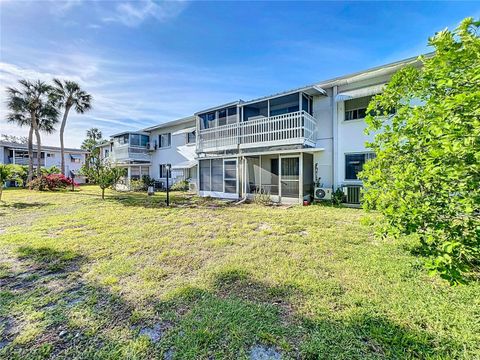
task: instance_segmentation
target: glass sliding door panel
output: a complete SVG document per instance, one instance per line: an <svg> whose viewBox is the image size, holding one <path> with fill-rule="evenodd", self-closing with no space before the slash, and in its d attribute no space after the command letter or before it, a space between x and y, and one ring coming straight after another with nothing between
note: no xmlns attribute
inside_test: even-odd
<svg viewBox="0 0 480 360"><path fill-rule="evenodd" d="M200 160L199 162L200 174L200 190L203 191L210 191L211 189L211 180L210 182L211 175L210 177L211 171L210 164L210 160Z"/></svg>
<svg viewBox="0 0 480 360"><path fill-rule="evenodd" d="M213 159L215 160L211 160L212 172L212 191L221 192L223 192L223 163L222 159Z"/></svg>

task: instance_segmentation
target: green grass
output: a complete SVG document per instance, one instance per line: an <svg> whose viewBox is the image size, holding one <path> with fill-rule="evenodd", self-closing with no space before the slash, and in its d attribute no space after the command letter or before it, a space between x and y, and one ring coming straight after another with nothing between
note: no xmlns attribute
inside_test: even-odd
<svg viewBox="0 0 480 360"><path fill-rule="evenodd" d="M88 186L74 192L41 193L24 190L5 190L0 212L0 357L11 359L140 359L159 358L190 359L225 359L248 358L253 346L264 346L281 353L282 358L327 359L427 358L432 359L480 359L480 284L473 282L467 286L451 287L437 277L428 276L421 259L411 254L416 245L409 240L380 239L373 234L376 215L367 215L361 210L323 206L271 208L248 204L233 206L220 201L192 198L176 192L173 196L174 207L164 207L165 194L157 194L152 198L139 194L107 192L107 200L101 201L99 188ZM156 343L143 334L143 330L154 328L162 335Z"/></svg>

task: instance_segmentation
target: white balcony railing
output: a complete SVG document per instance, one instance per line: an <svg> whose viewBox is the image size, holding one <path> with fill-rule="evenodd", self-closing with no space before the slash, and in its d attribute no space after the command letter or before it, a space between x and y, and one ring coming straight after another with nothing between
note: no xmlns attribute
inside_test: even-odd
<svg viewBox="0 0 480 360"><path fill-rule="evenodd" d="M214 151L218 151L237 148L247 148L267 146L286 145L305 145L314 146L316 139L316 119L304 111L299 111L290 113L258 119L201 130L199 134L199 140L197 146L197 152Z"/></svg>
<svg viewBox="0 0 480 360"><path fill-rule="evenodd" d="M146 147L133 147L126 144L124 145L115 145L111 154L109 157L112 161L116 162L137 161L150 161L150 155Z"/></svg>
<svg viewBox="0 0 480 360"><path fill-rule="evenodd" d="M13 164L22 165L28 165L29 163L29 158L27 157L16 156L15 158L11 157L9 157L9 163ZM34 155L33 160L33 165L36 166L37 166L38 162L37 158ZM46 159L42 158L40 164L40 166L45 166L45 160Z"/></svg>

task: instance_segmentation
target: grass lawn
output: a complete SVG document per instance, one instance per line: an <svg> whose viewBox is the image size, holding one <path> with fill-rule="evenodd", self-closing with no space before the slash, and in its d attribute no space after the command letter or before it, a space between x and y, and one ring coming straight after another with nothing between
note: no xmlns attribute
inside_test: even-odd
<svg viewBox="0 0 480 360"><path fill-rule="evenodd" d="M360 210L322 206L269 208L250 204L231 206L218 201L190 198L182 194L174 194L175 207L167 208L162 205L165 195L128 194L109 192L105 201L101 201L99 188L88 186L74 192L41 193L25 190L6 190L0 209L0 357L11 359L151 359L226 359L247 358L358 359L395 358L480 359L480 283L453 287L436 277L430 277L422 266L422 260L412 255L416 244L405 240L380 239L374 236L375 217Z"/></svg>

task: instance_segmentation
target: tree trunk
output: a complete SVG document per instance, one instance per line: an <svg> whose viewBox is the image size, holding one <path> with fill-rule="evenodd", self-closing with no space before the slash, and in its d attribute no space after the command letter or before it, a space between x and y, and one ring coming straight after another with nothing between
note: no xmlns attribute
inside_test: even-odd
<svg viewBox="0 0 480 360"><path fill-rule="evenodd" d="M27 182L31 181L33 177L33 134L34 130L32 125L31 125L29 130L28 145L28 157L29 161L28 166L28 175Z"/></svg>
<svg viewBox="0 0 480 360"><path fill-rule="evenodd" d="M104 194L105 190L106 189L102 188L102 200L104 200Z"/></svg>
<svg viewBox="0 0 480 360"><path fill-rule="evenodd" d="M4 182L0 183L0 201L1 201L3 190L3 183Z"/></svg>
<svg viewBox="0 0 480 360"><path fill-rule="evenodd" d="M38 127L35 131L36 138L37 144L37 175L39 178L42 174L41 169L41 142L40 133L38 129Z"/></svg>
<svg viewBox="0 0 480 360"><path fill-rule="evenodd" d="M71 107L67 105L64 113L60 129L60 137L61 157L61 173L66 176L65 172L65 168L64 149L64 132L68 115L70 108Z"/></svg>

